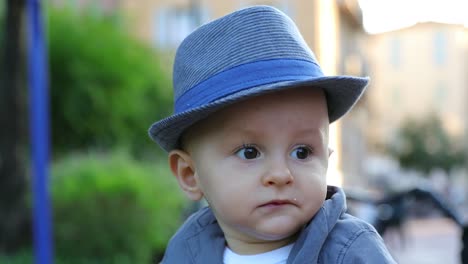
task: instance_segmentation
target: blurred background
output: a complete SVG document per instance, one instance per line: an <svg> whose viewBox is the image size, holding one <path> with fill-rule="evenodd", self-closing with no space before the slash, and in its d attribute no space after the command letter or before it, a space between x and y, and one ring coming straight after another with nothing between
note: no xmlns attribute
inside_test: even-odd
<svg viewBox="0 0 468 264"><path fill-rule="evenodd" d="M56 263L150 263L160 259L169 238L184 220L198 205L190 204L183 196L169 172L165 154L147 137L148 125L172 112L171 66L176 48L187 35L202 24L238 9L256 4L272 5L285 12L295 21L326 74L371 76L371 83L365 95L350 113L332 126L330 146L334 149L327 177L329 184L342 186L347 192L350 212L375 225L398 263L462 263L461 254L468 213L468 135L467 131L468 67L468 1L378 0L234 0L230 1L196 0L43 0L49 55L50 102L52 150L50 164L49 190L53 209L53 233ZM31 163L28 125L27 48L26 6L24 0L8 0L0 2L0 263L32 263Z"/></svg>

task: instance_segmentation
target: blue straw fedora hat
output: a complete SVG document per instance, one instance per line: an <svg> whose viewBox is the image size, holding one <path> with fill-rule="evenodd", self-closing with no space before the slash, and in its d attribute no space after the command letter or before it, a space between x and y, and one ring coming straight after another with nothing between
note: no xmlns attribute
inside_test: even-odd
<svg viewBox="0 0 468 264"><path fill-rule="evenodd" d="M176 53L173 72L174 104L174 114L153 124L149 130L149 136L167 151L179 148L179 138L188 127L226 106L251 97L274 91L307 86L313 89L323 89L326 95L330 124L348 112L361 96L370 79L348 76L325 76L320 68L314 55L305 42L293 21L279 10L268 6L255 6L237 11L199 27L182 42Z"/></svg>

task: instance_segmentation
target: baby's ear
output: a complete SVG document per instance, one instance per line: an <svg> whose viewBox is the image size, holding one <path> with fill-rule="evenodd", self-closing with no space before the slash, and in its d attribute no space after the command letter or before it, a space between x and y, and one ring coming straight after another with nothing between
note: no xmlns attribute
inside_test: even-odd
<svg viewBox="0 0 468 264"><path fill-rule="evenodd" d="M189 199L196 201L200 200L203 196L203 193L199 186L198 182L195 176L195 169L192 157L187 152L180 150L172 150L169 154L168 159L171 170L173 174L176 178L180 187L185 193Z"/></svg>

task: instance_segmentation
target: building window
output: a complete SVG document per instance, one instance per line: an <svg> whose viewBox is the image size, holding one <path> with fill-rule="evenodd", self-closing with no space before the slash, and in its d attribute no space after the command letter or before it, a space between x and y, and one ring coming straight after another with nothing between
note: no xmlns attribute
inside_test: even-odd
<svg viewBox="0 0 468 264"><path fill-rule="evenodd" d="M119 5L118 0L103 0L102 3L102 7L103 11L107 13L111 13L118 9Z"/></svg>
<svg viewBox="0 0 468 264"><path fill-rule="evenodd" d="M395 86L392 91L392 101L394 106L397 107L401 107L401 92L399 87L397 86Z"/></svg>
<svg viewBox="0 0 468 264"><path fill-rule="evenodd" d="M389 48L390 46L389 59L390 63L394 69L398 69L400 66L402 62L401 61L401 42L399 38L395 37L394 37L390 39Z"/></svg>
<svg viewBox="0 0 468 264"><path fill-rule="evenodd" d="M186 36L187 36L200 25L208 21L209 18L207 9L200 6L189 6L185 7L168 7L159 9L154 16L154 34L153 32L154 42L157 46L164 48L169 48L178 46Z"/></svg>
<svg viewBox="0 0 468 264"><path fill-rule="evenodd" d="M93 15L110 15L115 14L119 7L120 0L99 0L101 1L93 0L51 0L52 4L56 6L67 6L75 10L84 11L88 13L89 11Z"/></svg>
<svg viewBox="0 0 468 264"><path fill-rule="evenodd" d="M445 64L446 59L447 55L447 40L446 35L444 32L440 31L436 32L433 38L434 47L433 52L433 57L436 65L440 66Z"/></svg>
<svg viewBox="0 0 468 264"><path fill-rule="evenodd" d="M93 13L91 14L97 15L101 15L103 10L102 9L101 3L102 5L102 3L97 1L93 1L88 4L89 6L89 10Z"/></svg>
<svg viewBox="0 0 468 264"><path fill-rule="evenodd" d="M290 17L290 18L294 20L294 16L293 12L292 5L289 0L242 0L240 1L239 2L239 8L243 8L254 5L265 5L272 6L280 10Z"/></svg>
<svg viewBox="0 0 468 264"><path fill-rule="evenodd" d="M447 106L446 103L447 101L448 91L447 87L443 81L439 81L436 85L434 90L433 97L434 104L437 108L438 109L442 110L443 109Z"/></svg>

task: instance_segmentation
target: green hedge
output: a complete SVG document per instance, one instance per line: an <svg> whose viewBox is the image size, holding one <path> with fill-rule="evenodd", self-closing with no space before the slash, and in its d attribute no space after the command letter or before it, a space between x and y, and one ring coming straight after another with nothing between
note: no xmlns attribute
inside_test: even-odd
<svg viewBox="0 0 468 264"><path fill-rule="evenodd" d="M73 155L57 162L53 167L53 175L51 189L54 211L53 217L56 255L67 263L105 263L148 263L153 255L162 253L170 237L181 223L181 216L186 200L176 185L175 179L169 175L169 171L166 164L150 165L135 161L127 155L121 153L109 155L95 154Z"/></svg>
<svg viewBox="0 0 468 264"><path fill-rule="evenodd" d="M127 259L111 258L95 260L97 259L91 259L79 258L72 260L68 260L65 258L56 257L54 260L54 264L131 264L135 263ZM30 264L35 263L35 259L32 253L32 250L26 250L13 255L0 255L0 264Z"/></svg>
<svg viewBox="0 0 468 264"><path fill-rule="evenodd" d="M31 252L30 254L30 250L27 251L15 253L17 254L11 256L1 255L0 256L0 264L19 264L34 263L34 257L33 259Z"/></svg>

